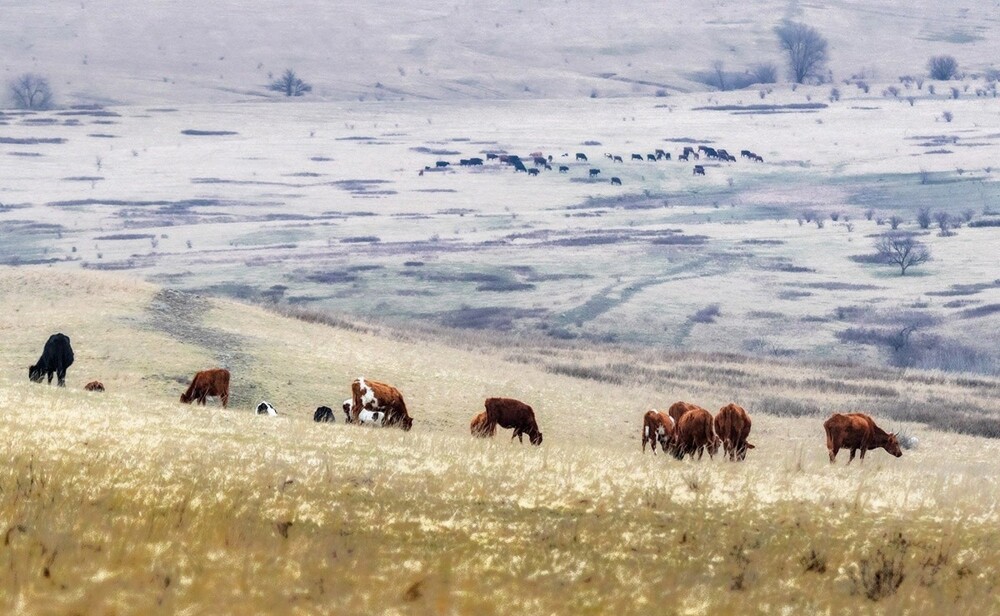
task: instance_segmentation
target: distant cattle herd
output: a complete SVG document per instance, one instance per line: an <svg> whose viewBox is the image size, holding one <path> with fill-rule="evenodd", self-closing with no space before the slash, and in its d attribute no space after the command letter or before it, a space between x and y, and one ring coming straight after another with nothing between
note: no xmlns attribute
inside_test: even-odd
<svg viewBox="0 0 1000 616"><path fill-rule="evenodd" d="M647 163L665 161L684 161L704 159L729 163L737 162L737 158L724 149L703 145L696 147L684 146L682 152L674 158L671 153L659 148L647 153L631 153L629 160ZM551 170L555 159L553 155L546 155L540 151L533 152L524 157L504 152L489 151L485 153L486 162L494 161L498 164L510 166L515 172L523 172L530 176L539 176L542 170ZM594 179L601 173L601 169L592 165L586 153L576 151L572 157L575 162L587 163L587 177ZM421 176L426 171L437 171L446 170L452 166L452 161L438 160L433 167L428 165L419 171ZM463 167L482 167L485 160L481 157L461 158L458 164ZM749 150L744 149L739 156L752 162L764 162L763 157ZM612 162L625 164L625 156L605 151L604 158ZM706 175L706 165L698 164L693 167L692 175ZM570 173L571 167L567 164L560 164L557 171L562 174ZM609 181L613 185L623 185L620 176L612 176ZM564 152L559 156L560 160L572 158L570 152Z"/></svg>
<svg viewBox="0 0 1000 616"><path fill-rule="evenodd" d="M701 458L706 450L712 459L721 447L730 461L742 461L755 446L747 441L753 423L745 409L733 403L723 406L714 417L707 409L679 400L665 411L649 410L643 415L641 437L643 453L648 445L655 456L657 447L678 459L687 456ZM351 396L342 403L346 423L383 427L396 427L409 432L413 424L401 392L393 386L359 377L351 383ZM882 448L898 458L902 455L899 437L878 427L871 417L862 413L834 414L823 423L830 462L834 463L840 449L850 450L848 465L859 451L862 461L867 450ZM532 445L542 445L543 437L532 407L518 400L502 397L489 397L484 402L485 410L474 416L470 424L472 437L494 437L497 427L512 430L512 440L516 437L522 443L525 434ZM74 357L68 336L58 333L48 338L39 361L29 367L29 380L40 383L47 374L49 385L55 372L58 386L65 386L65 375ZM227 369L216 368L197 372L180 398L180 402L205 405L208 397L217 397L224 408L228 406L230 373ZM336 422L336 415L329 406L319 406L313 416L315 422ZM261 401L255 408L256 415L278 416L276 408L267 401ZM91 381L84 387L87 391L104 392L106 387L99 381Z"/></svg>

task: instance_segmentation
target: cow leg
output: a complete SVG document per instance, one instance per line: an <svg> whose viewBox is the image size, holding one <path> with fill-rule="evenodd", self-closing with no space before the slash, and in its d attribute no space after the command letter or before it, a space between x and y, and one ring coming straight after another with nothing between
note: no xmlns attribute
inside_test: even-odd
<svg viewBox="0 0 1000 616"><path fill-rule="evenodd" d="M66 369L62 369L57 372L57 384L61 387L65 387L65 381Z"/></svg>
<svg viewBox="0 0 1000 616"><path fill-rule="evenodd" d="M828 450L829 450L829 456L831 464L835 463L835 459L838 453L840 448L835 446L831 445Z"/></svg>
<svg viewBox="0 0 1000 616"><path fill-rule="evenodd" d="M229 398L229 394L228 391L223 393L220 397L222 404L223 408L227 408Z"/></svg>
<svg viewBox="0 0 1000 616"><path fill-rule="evenodd" d="M47 384L51 385L54 373L52 372L48 372L47 375Z"/></svg>
<svg viewBox="0 0 1000 616"><path fill-rule="evenodd" d="M855 457L857 449L852 448L850 451L850 456L848 461L848 465Z"/></svg>

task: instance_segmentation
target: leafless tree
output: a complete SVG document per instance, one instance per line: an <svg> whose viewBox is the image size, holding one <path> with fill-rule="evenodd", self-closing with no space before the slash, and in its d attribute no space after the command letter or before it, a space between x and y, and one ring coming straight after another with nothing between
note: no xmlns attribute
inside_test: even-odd
<svg viewBox="0 0 1000 616"><path fill-rule="evenodd" d="M301 96L311 91L312 86L300 79L292 69L287 69L281 76L273 81L268 85L268 89L273 91L280 92L289 97L296 96Z"/></svg>
<svg viewBox="0 0 1000 616"><path fill-rule="evenodd" d="M892 215L888 221L890 226L892 230L896 230L902 222L904 222L902 218L896 215Z"/></svg>
<svg viewBox="0 0 1000 616"><path fill-rule="evenodd" d="M802 83L811 78L821 78L826 63L828 59L828 45L826 39L820 35L817 30L803 23L791 22L786 22L775 29L781 49L787 53L789 62L790 74L796 83Z"/></svg>
<svg viewBox="0 0 1000 616"><path fill-rule="evenodd" d="M952 218L950 214L943 211L939 211L934 214L933 218L939 227L941 236L949 236L953 233L950 231Z"/></svg>
<svg viewBox="0 0 1000 616"><path fill-rule="evenodd" d="M36 74L26 73L14 79L9 82L9 91L15 106L22 109L41 110L48 109L52 103L52 92L47 79Z"/></svg>
<svg viewBox="0 0 1000 616"><path fill-rule="evenodd" d="M907 269L915 265L919 265L930 260L931 256L929 248L909 234L891 233L886 233L877 238L874 245L877 254L885 263L899 266L901 270L901 275L905 275Z"/></svg>
<svg viewBox="0 0 1000 616"><path fill-rule="evenodd" d="M918 211L917 220L918 224L921 229L928 229L930 225L932 220L931 213L929 208L922 208Z"/></svg>
<svg viewBox="0 0 1000 616"><path fill-rule="evenodd" d="M958 76L958 64L956 60L953 56L945 55L931 57L928 62L928 70L932 79L941 80L949 80Z"/></svg>

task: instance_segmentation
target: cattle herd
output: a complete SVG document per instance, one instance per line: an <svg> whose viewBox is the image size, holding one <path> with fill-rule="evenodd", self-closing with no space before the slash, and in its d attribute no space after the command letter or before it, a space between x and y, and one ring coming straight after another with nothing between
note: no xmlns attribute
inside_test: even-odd
<svg viewBox="0 0 1000 616"><path fill-rule="evenodd" d="M630 161L650 162L698 160L702 158L713 161L736 162L737 158L724 149L701 145L696 148L687 145L674 159L671 153L659 148L647 153L631 153ZM538 176L542 170L552 170L555 159L553 155L545 155L539 150L525 157L508 153L486 152L486 162L495 161L500 164L508 165L516 172L523 172L530 176ZM576 152L573 161L587 163L587 178L596 179L603 171L599 168L592 166L586 153ZM421 176L426 171L444 171L453 165L450 161L440 160L433 166L426 166L419 172ZM459 167L478 167L484 165L484 160L481 156L459 160ZM739 156L750 161L764 163L764 158L755 153L744 149ZM625 163L625 156L606 152L603 157L613 163ZM698 164L693 167L692 175L706 175L705 164ZM559 164L558 173L570 173L571 167L567 164ZM622 185L621 177L613 176L609 179L612 185ZM560 158L569 159L571 153L563 152Z"/></svg>
<svg viewBox="0 0 1000 616"><path fill-rule="evenodd" d="M747 411L734 403L726 404L714 417L707 409L679 400L663 412L649 409L642 418L642 452L648 445L655 456L657 447L678 459L689 456L700 460L706 449L711 459L721 448L730 461L744 461L747 451L756 447L747 441L752 423ZM385 427L396 427L409 432L413 424L401 392L393 386L359 377L351 383L352 396L342 403L346 423ZM834 463L840 449L850 450L848 465L859 451L863 461L867 450L882 448L895 457L903 456L898 437L879 428L870 416L862 413L834 414L823 423L830 462ZM485 410L474 416L469 427L473 437L494 437L497 426L512 430L511 440L516 437L522 443L525 434L532 445L541 445L543 438L531 406L512 398L492 397L484 401ZM65 386L66 373L74 358L69 337L57 332L48 338L38 362L29 367L29 380L38 383L47 375L49 384L56 373L58 386ZM222 367L197 372L180 398L180 402L205 405L208 397L217 397L224 408L229 404L230 372ZM336 422L336 415L329 406L319 406L314 413L314 422ZM261 401L254 410L257 415L278 416L277 409L267 401ZM104 385L99 381L91 381L85 387L86 391L105 392Z"/></svg>

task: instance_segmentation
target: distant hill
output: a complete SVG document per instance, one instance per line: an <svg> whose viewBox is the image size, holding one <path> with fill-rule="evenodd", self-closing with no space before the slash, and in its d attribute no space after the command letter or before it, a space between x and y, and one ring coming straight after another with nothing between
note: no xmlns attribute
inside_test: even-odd
<svg viewBox="0 0 1000 616"><path fill-rule="evenodd" d="M966 71L990 68L999 44L1000 3L996 0L955 5L928 0L863 2L838 0L820 3L683 0L666 4L650 14L650 3L589 0L555 2L540 0L491 3L462 1L358 3L300 0L273 5L222 0L209 3L155 0L139 3L129 1L7 0L0 23L0 55L4 80L29 70L50 76L60 104L231 102L275 95L263 89L269 78L292 66L315 87L311 98L338 100L418 100L648 96L707 87L692 79L720 59L728 71L740 71L761 61L782 65L772 28L786 17L816 26L830 41L833 77L838 80L862 72L882 80L924 72L928 56L945 53L954 55Z"/></svg>

